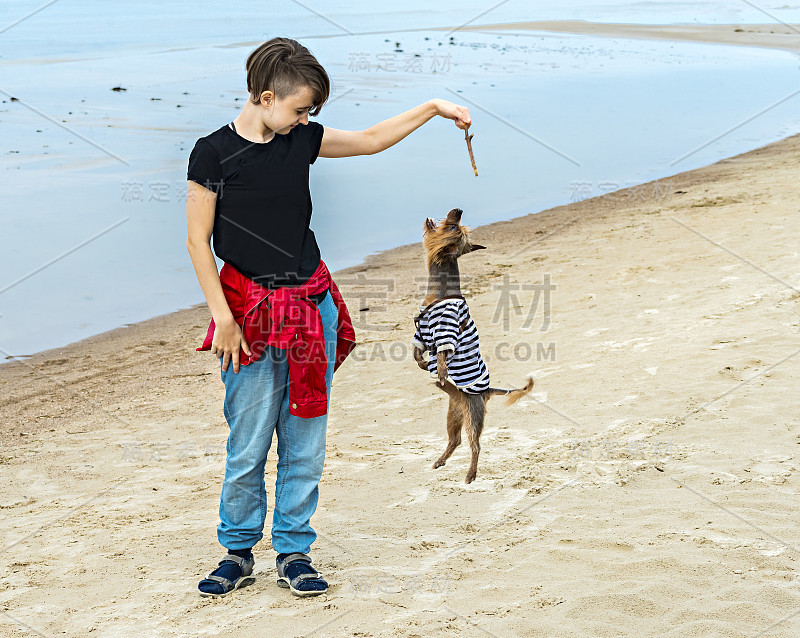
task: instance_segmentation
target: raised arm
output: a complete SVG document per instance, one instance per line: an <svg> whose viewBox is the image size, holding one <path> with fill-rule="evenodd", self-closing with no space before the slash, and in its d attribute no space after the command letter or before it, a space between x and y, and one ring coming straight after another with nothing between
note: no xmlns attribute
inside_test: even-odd
<svg viewBox="0 0 800 638"><path fill-rule="evenodd" d="M320 149L319 156L331 158L374 154L385 150L398 142L432 118L438 115L453 120L458 128L464 129L471 121L469 112L467 108L445 100L434 99L420 105L361 131L353 131L341 130L325 127Z"/></svg>

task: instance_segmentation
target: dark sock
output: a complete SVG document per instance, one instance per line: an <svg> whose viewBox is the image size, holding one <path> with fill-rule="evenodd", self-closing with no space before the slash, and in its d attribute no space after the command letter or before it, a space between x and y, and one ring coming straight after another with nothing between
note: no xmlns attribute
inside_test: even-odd
<svg viewBox="0 0 800 638"><path fill-rule="evenodd" d="M248 548L246 549L235 550L227 549L228 553L242 558L246 560L251 556L252 552L252 548Z"/></svg>

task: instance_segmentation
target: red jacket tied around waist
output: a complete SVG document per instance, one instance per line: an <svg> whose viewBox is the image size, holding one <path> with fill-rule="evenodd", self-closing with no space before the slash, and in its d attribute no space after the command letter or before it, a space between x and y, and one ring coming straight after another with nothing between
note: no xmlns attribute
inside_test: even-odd
<svg viewBox="0 0 800 638"><path fill-rule="evenodd" d="M327 413L327 390L325 380L327 359L322 321L317 305L307 296L329 290L338 311L336 358L333 371L338 368L355 346L355 334L347 307L325 263L321 259L318 268L307 282L300 286L268 289L244 275L227 262L223 264L219 276L228 305L252 352L250 358L240 349L240 365L247 365L259 358L268 345L287 351L289 366L289 391L290 413L303 418L317 417ZM210 350L215 330L215 323L212 317L203 345L197 351Z"/></svg>

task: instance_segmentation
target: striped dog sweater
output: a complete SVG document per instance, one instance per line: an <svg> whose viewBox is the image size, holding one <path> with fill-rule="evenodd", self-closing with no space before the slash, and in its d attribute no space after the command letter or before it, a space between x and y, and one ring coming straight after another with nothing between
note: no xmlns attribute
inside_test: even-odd
<svg viewBox="0 0 800 638"><path fill-rule="evenodd" d="M443 351L450 351L446 358L450 380L461 390L467 393L476 394L489 388L489 371L479 351L479 341L477 329L470 315L466 300L461 296L444 297L424 307L420 306L420 313L414 318L416 329L412 344L424 352L429 351L428 370L433 378L438 378L436 354Z"/></svg>

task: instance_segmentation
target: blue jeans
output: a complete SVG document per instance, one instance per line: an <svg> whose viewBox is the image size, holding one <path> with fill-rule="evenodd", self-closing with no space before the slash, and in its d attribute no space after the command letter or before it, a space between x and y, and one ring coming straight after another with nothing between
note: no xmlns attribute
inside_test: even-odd
<svg viewBox="0 0 800 638"><path fill-rule="evenodd" d="M236 374L230 361L226 371L222 370L222 357L220 363L221 378L225 385L224 414L230 430L226 448L227 456L219 510L218 540L224 547L231 550L251 548L262 538L267 509L264 475L267 454L276 431L278 460L272 527L272 548L279 553L308 553L317 533L310 527L310 519L317 507L319 482L323 471L326 441L327 415L307 419L291 415L289 411L289 364L286 351L268 345L257 361L239 367ZM336 351L338 311L329 291L318 306L323 325L328 363L326 373L327 394L329 403Z"/></svg>

